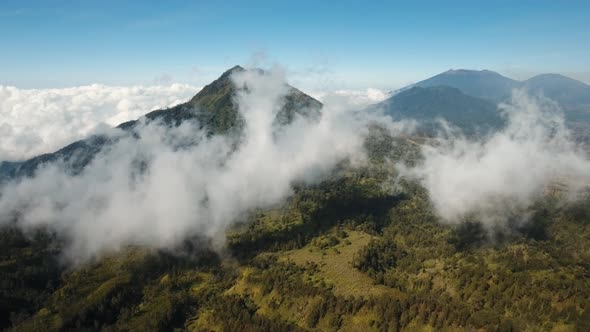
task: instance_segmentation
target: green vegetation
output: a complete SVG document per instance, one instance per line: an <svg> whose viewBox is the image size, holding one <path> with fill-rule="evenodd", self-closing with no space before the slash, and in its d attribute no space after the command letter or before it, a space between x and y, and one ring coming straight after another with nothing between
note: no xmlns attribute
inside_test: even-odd
<svg viewBox="0 0 590 332"><path fill-rule="evenodd" d="M415 144L410 139L397 141L390 151L369 148L373 166L355 169L343 163L330 179L316 186L296 186L294 195L281 206L268 210L254 211L248 220L228 231L225 253L181 250L182 254L133 248L71 270L58 263L60 239L41 231L27 236L12 228L3 229L0 268L2 287L2 327L17 331L60 330L163 331L176 330L203 331L303 331L307 330L378 331L480 330L485 331L586 331L590 326L590 200L563 205L548 197L529 209L530 222L489 233L474 219L455 227L441 225L433 213L424 190L415 183L401 182L394 192L387 183L393 174L386 160L415 157ZM383 142L388 138L372 137Z"/></svg>

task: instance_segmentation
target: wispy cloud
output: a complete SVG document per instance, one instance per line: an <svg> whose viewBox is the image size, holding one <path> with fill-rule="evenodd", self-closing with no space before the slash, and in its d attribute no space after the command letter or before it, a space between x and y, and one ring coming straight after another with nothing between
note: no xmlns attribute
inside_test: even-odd
<svg viewBox="0 0 590 332"><path fill-rule="evenodd" d="M293 183L320 181L342 159L363 159L363 138L367 130L364 124L350 117L350 113L325 105L321 119L313 120L300 117L279 132L274 131L274 118L284 102L283 97L287 91L282 69L274 69L265 74L255 71L241 73L234 76L237 87L248 85L238 93L235 100L245 121L244 139L237 149L223 136L208 137L195 123L186 122L176 129L152 123L139 127L134 135L115 130L118 142L101 152L79 176L72 176L65 173L58 163L39 170L35 177L5 184L0 195L0 221L12 221L11 217L18 213L17 225L25 229L43 226L58 232L70 241L65 253L72 261L79 261L132 244L159 247L173 246L189 236L201 236L213 240L222 239L225 228L255 208L263 208L280 202L291 193ZM199 143L188 147L186 141Z"/></svg>
<svg viewBox="0 0 590 332"><path fill-rule="evenodd" d="M508 122L506 127L485 138L468 138L451 133L439 138L437 144L423 146L422 151L425 160L415 168L400 167L402 175L418 179L427 190L436 211L444 222L459 223L468 218L473 218L489 226L503 225L511 214L524 216L524 212L532 203L543 195L544 190L557 181L566 186L570 193L576 193L590 184L590 160L585 152L571 140L569 132L564 122L563 115L554 103L545 99L531 97L517 90L509 103L502 106Z"/></svg>

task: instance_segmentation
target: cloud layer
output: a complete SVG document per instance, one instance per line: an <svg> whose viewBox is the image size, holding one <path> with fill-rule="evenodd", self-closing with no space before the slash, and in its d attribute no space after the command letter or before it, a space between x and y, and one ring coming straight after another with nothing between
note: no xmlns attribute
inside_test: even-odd
<svg viewBox="0 0 590 332"><path fill-rule="evenodd" d="M39 154L52 152L74 141L85 137L102 124L113 126L129 120L135 119L152 110L175 105L189 100L200 88L181 84L174 84L167 86L149 86L115 87L95 84L87 86L59 89L20 89L9 86L0 86L0 160L15 160L28 158Z"/></svg>

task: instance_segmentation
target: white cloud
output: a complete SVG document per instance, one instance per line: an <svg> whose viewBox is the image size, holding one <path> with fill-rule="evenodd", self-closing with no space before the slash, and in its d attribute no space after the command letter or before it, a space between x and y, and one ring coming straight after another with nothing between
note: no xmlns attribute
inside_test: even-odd
<svg viewBox="0 0 590 332"><path fill-rule="evenodd" d="M21 89L9 86L0 86L0 160L12 160L28 158L43 153L52 152L93 132L96 126L102 123L114 126L126 121L136 119L149 111L178 104L187 101L200 89L196 87L182 84L174 84L166 86L147 86L115 87L95 84L93 85L59 89Z"/></svg>
<svg viewBox="0 0 590 332"><path fill-rule="evenodd" d="M311 95L323 102L334 103L338 103L341 105L347 105L348 108L355 109L361 109L365 107L382 101L389 97L389 93L383 90L375 88L368 88L363 90L349 90L345 89L330 91L324 91L312 92Z"/></svg>
<svg viewBox="0 0 590 332"><path fill-rule="evenodd" d="M403 175L419 179L427 190L436 211L444 221L451 223L461 222L465 217L475 217L489 225L497 225L503 223L511 212L523 212L532 202L543 194L544 189L554 181L558 181L566 185L573 194L590 183L590 161L584 151L572 141L562 115L554 104L547 100L530 97L516 90L510 103L503 105L504 113L508 120L508 126L486 138L475 140L453 135L439 139L438 144L423 146L424 163L412 169L401 167Z"/></svg>

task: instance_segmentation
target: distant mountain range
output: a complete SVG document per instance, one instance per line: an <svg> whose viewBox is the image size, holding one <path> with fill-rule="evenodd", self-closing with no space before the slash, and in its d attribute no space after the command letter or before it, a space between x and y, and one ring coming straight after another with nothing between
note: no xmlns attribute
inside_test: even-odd
<svg viewBox="0 0 590 332"><path fill-rule="evenodd" d="M495 103L489 100L468 95L457 88L441 85L440 86L424 87L414 86L389 98L382 102L370 107L369 110L383 111L397 120L406 119L418 120L420 124L420 129L430 132L437 127L438 120L443 119L471 134L473 134L502 126L504 122Z"/></svg>
<svg viewBox="0 0 590 332"><path fill-rule="evenodd" d="M439 86L447 86L456 88L460 90L464 93L471 96L498 101L509 97L513 89L520 87L521 82L505 77L495 72L487 70L478 71L461 69L459 70L449 70L412 85L412 87L420 87L425 88Z"/></svg>
<svg viewBox="0 0 590 332"><path fill-rule="evenodd" d="M464 93L475 97L487 99L498 102L509 98L513 89L524 89L533 94L540 94L557 102L566 109L579 109L585 107L590 107L590 86L584 83L568 77L558 74L541 74L524 81L518 81L501 75L495 72L487 70L480 71L460 69L461 70L449 70L400 90L403 91L411 87L430 87L443 85L453 87L460 90Z"/></svg>
<svg viewBox="0 0 590 332"><path fill-rule="evenodd" d="M381 110L395 118L409 118L418 120L427 125L432 124L436 118L443 118L469 132L477 132L481 129L498 127L503 123L496 105L500 102L508 100L514 89L523 89L534 95L542 95L555 101L563 108L567 120L575 124L577 128L582 124L585 129L590 121L590 86L576 80L557 74L544 74L533 77L525 81L517 81L488 70L481 71L460 69L447 71L401 89L384 101L369 108Z"/></svg>
<svg viewBox="0 0 590 332"><path fill-rule="evenodd" d="M590 86L584 83L559 74L540 74L523 82L523 88L532 93L541 94L557 102L567 110L580 110L585 109L590 111Z"/></svg>

